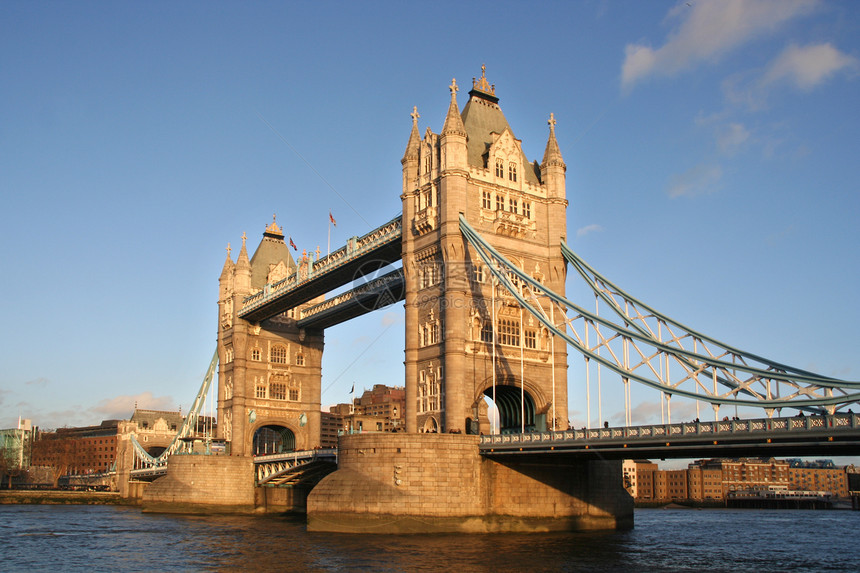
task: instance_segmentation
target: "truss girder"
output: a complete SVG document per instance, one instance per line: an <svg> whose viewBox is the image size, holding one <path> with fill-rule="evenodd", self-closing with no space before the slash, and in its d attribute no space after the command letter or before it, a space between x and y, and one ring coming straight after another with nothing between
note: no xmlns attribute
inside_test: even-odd
<svg viewBox="0 0 860 573"><path fill-rule="evenodd" d="M787 407L833 411L837 408L860 400L860 394L846 391L860 389L860 382L842 381L792 368L734 349L687 328L629 297L624 298L625 308L633 304L662 321L669 333L668 339L663 338L661 325L656 335L650 325L643 325L642 312L633 317L621 310L618 302L597 287L591 286L621 316L624 326L586 310L568 299L550 290L512 263L482 238L461 216L460 227L464 237L491 271L492 275L519 304L551 331L563 339L585 357L619 374L625 381L632 380L671 396L681 396L710 403L717 407L721 405L751 406L769 409ZM565 319L561 325L553 324L537 297L556 305ZM682 347L682 340L694 340L692 350ZM586 268L576 256L574 266L581 272ZM764 367L748 365L747 360L759 361ZM721 347L713 353L704 342ZM674 379L671 374L671 365L677 366ZM571 251L563 245L566 259ZM637 359L631 362L631 347ZM705 353L698 352L700 346L705 347ZM693 384L692 390L681 386ZM590 342L591 336L596 336L596 342Z"/></svg>

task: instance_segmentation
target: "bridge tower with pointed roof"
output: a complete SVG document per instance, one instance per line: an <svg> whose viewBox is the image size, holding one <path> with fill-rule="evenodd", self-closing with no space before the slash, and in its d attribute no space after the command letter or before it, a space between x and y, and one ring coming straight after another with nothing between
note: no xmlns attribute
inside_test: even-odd
<svg viewBox="0 0 860 573"><path fill-rule="evenodd" d="M405 307L405 372L407 432L492 433L484 396L491 398L499 409L501 430L567 428L567 349L562 341L553 341L549 332L516 305L516 300L495 282L475 252L470 251L459 230L459 218L462 214L494 247L553 291L564 294L566 269L559 242L566 239L565 165L555 135L555 118L550 114L548 138L542 162L529 162L500 107L494 86L488 83L483 65L481 77L474 79L468 100L461 113L457 101L458 85L453 79L450 86L450 101L441 134L428 129L420 136L417 109L413 109L411 131L402 163L403 240L402 255L406 284Z"/></svg>
<svg viewBox="0 0 860 573"><path fill-rule="evenodd" d="M249 258L243 233L241 249L235 264L230 256L230 247L219 279L218 324L219 379L218 388L218 436L230 442L231 454L243 456L313 448L320 445L320 426L321 362L324 343L323 330L307 331L297 328L295 318L302 307L320 302L321 296L299 307L258 322L250 322L237 316L245 297L293 274L308 262L307 254L295 262L285 242L282 229L274 219L267 227L253 256Z"/></svg>

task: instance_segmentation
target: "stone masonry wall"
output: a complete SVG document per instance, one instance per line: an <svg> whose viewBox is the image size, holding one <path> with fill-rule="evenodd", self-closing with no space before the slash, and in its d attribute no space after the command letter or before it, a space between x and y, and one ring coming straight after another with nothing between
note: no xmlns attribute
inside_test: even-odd
<svg viewBox="0 0 860 573"><path fill-rule="evenodd" d="M242 512L253 512L255 507L254 468L252 457L186 455L174 455L169 458L167 474L151 483L142 494L143 511L175 513L217 511Z"/></svg>
<svg viewBox="0 0 860 573"><path fill-rule="evenodd" d="M446 531L480 532L503 531L533 531L628 528L632 526L633 512L632 500L621 485L621 462L578 462L560 463L557 458L541 463L516 460L501 462L482 458L478 452L478 436L444 434L362 434L341 437L339 445L339 469L318 484L308 498L308 529L315 531L372 532L423 532Z"/></svg>

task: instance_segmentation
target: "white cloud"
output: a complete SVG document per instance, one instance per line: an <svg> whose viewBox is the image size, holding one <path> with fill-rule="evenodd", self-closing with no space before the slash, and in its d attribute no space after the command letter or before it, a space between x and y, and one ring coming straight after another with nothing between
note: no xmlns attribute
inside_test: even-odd
<svg viewBox="0 0 860 573"><path fill-rule="evenodd" d="M670 198L674 198L684 196L696 196L710 193L716 191L719 182L722 176L722 168L718 165L702 165L700 164L692 168L681 174L675 175L670 178L669 187L666 191Z"/></svg>
<svg viewBox="0 0 860 573"><path fill-rule="evenodd" d="M801 47L796 45L789 46L773 62L766 73L762 81L766 85L785 80L802 90L809 90L841 71L858 69L858 60L841 52L829 43Z"/></svg>
<svg viewBox="0 0 860 573"><path fill-rule="evenodd" d="M103 399L95 406L90 409L92 413L102 417L102 419L128 419L133 412L135 405L141 409L158 410L171 410L176 409L173 398L168 396L155 397L150 391L135 395L123 395L108 399Z"/></svg>
<svg viewBox="0 0 860 573"><path fill-rule="evenodd" d="M594 232L599 232L603 231L602 226L597 224L592 224L578 229L576 232L577 237L581 237Z"/></svg>
<svg viewBox="0 0 860 573"><path fill-rule="evenodd" d="M771 32L790 19L810 12L818 4L817 0L698 0L693 3L683 2L670 12L669 17L681 19L680 23L669 35L664 45L656 49L646 45L628 44L625 49L625 58L621 71L622 86L628 88L638 81L652 75L672 75L704 63L715 61L730 51L759 36Z"/></svg>

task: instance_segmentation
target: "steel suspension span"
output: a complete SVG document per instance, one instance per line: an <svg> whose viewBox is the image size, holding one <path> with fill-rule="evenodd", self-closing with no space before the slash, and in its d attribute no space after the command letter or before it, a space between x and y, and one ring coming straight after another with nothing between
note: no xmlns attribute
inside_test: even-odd
<svg viewBox="0 0 860 573"><path fill-rule="evenodd" d="M199 429L199 423L201 412L212 385L212 381L218 364L218 354L216 349L211 360L205 376L191 407L176 435L166 449L158 456L151 456L137 440L135 435L132 435L130 440L134 450L135 460L134 469L147 469L158 468L166 466L168 457L181 450L186 441L185 439L195 436Z"/></svg>
<svg viewBox="0 0 860 573"><path fill-rule="evenodd" d="M629 400L629 382L633 381L661 392L668 400L674 395L712 404L716 418L720 407L725 405L764 408L769 417L775 411L785 407L830 414L860 400L860 382L840 380L793 368L732 347L687 327L630 296L597 272L562 242L562 254L594 291L596 300L602 300L620 320L619 324L586 309L549 289L512 263L488 243L460 216L460 228L463 236L490 270L493 277L518 303L548 329L564 340L585 358L620 375L625 386L625 400Z"/></svg>

